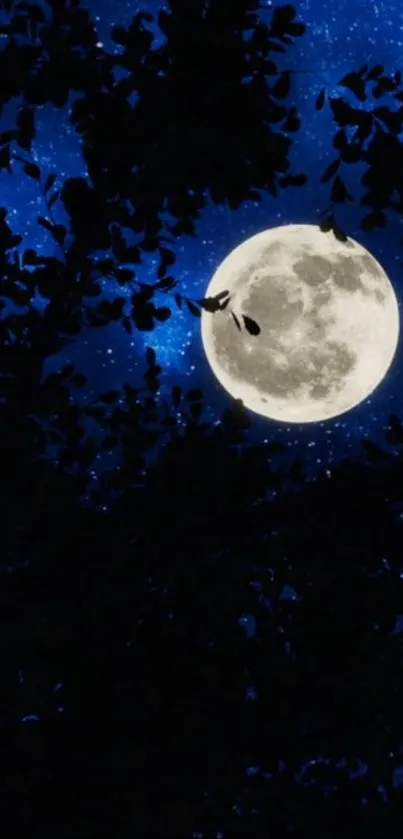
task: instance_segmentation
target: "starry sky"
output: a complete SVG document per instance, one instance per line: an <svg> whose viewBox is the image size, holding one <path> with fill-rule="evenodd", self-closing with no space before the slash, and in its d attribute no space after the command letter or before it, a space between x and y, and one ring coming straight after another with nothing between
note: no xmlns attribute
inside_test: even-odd
<svg viewBox="0 0 403 839"><path fill-rule="evenodd" d="M284 55L276 54L277 68L297 70L286 105L295 104L302 121L302 130L292 135L291 172L306 172L309 184L301 188L289 188L280 192L277 199L267 194L261 202L245 202L238 211L215 206L209 198L201 219L196 225L196 238L182 236L176 243L177 260L172 271L184 293L193 298L203 296L213 272L229 252L247 238L267 228L294 223L319 223L319 213L329 205L329 184L321 185L320 176L335 156L331 144L335 131L329 108L315 112L315 98L326 83L332 95L345 95L347 91L336 84L345 74L365 64L383 63L386 74L401 68L403 37L403 8L399 2L372 2L365 0L304 0L294 3L299 21L306 23L307 31ZM88 376L89 386L81 398L89 402L98 393L126 383L138 384L144 371L144 348L152 345L164 370L161 381L162 393L174 383L186 387L202 387L206 397L206 419L217 422L229 399L212 373L202 347L199 320L174 308L172 318L149 333L127 334L119 324L85 333L61 355L50 359L46 372L69 360ZM365 437L382 444L389 414L403 414L401 340L385 380L369 398L347 414L325 422L305 425L281 424L252 414L252 441L283 440L292 458L298 455L305 458L310 474L327 469L330 478L332 464L345 457L362 458L360 441ZM367 235L358 225L366 210L358 204L363 191L359 181L365 167L356 165L343 168L342 177L355 200L348 206L339 205L337 221L347 234L368 248L385 269L393 285L401 309L402 279L400 244L403 219L390 212L386 228ZM69 122L68 115L74 96L63 110L48 104L38 109L34 153L45 174L58 172L57 187L68 177L88 177L80 151L80 139ZM46 214L36 183L15 169L11 178L4 169L0 176L1 204L9 210L8 220L14 232L25 235L20 251L30 247L48 255L57 255L52 239L36 220L38 214ZM81 4L90 11L99 35L99 48L111 52L119 50L108 35L113 24L129 25L134 14L141 10L155 14L165 5L159 0L145 0L141 2L87 0ZM156 255L147 253L147 259L136 269L139 280L155 282ZM14 102L2 112L0 130L13 126L16 109L21 102ZM261 19L269 22L273 4L270 0L262 0ZM53 207L57 222L66 223L60 201ZM155 47L163 40L157 25L145 24L156 34Z"/></svg>

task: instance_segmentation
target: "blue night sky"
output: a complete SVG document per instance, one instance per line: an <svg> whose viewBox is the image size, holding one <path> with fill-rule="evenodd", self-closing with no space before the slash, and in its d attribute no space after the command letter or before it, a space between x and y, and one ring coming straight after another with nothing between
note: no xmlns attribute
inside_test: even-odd
<svg viewBox="0 0 403 839"><path fill-rule="evenodd" d="M330 87L330 95L346 95L345 89L335 87L344 74L365 64L383 63L387 74L399 69L403 43L403 8L398 1L370 3L366 0L306 0L294 3L299 19L308 29L285 54L274 56L279 69L304 71L294 76L291 95L285 104L296 104L303 128L292 136L291 171L307 173L308 186L283 190L276 199L268 195L259 203L247 202L237 211L215 206L210 199L196 227L197 238L182 236L176 243L177 260L172 272L188 297L202 297L214 270L230 251L247 238L264 229L290 223L319 223L319 214L329 205L329 184L321 185L320 176L334 156L331 143L335 130L329 108L315 112L315 100L324 83ZM71 361L88 376L89 386L82 398L92 400L96 394L128 382L138 384L144 371L144 347L152 345L164 370L161 382L163 390L175 383L188 387L203 387L207 404L206 419L218 420L229 399L210 369L202 347L199 320L173 307L173 316L150 333L128 334L118 325L85 333L63 354L62 361ZM286 442L291 456L304 455L311 471L328 469L341 458L358 456L365 436L382 444L389 414L402 414L402 376L400 342L390 370L374 394L355 409L333 420L304 426L282 424L252 415L252 439L256 442L274 438ZM366 235L358 226L367 209L358 205L362 190L359 180L365 167L356 165L343 168L342 176L355 201L349 206L339 205L337 220L346 233L368 248L385 269L393 285L401 308L401 285L400 244L403 219L390 212L386 228ZM45 174L58 172L57 187L68 177L87 176L80 152L80 138L69 124L68 107L60 110L48 105L37 110L37 134L34 151ZM37 215L46 213L36 183L15 169L11 178L4 169L1 178L1 204L9 209L8 220L14 232L25 235L20 250L34 246L39 252L57 255L51 237L36 222ZM81 5L89 9L98 31L100 49L119 51L108 35L113 24L128 25L136 11L156 12L165 5L157 0L129 3L122 0L88 0ZM153 253L142 266L135 266L140 280L154 281ZM0 131L14 121L15 102L0 119ZM273 3L262 1L261 19L268 21ZM53 207L57 222L66 222L60 201ZM50 359L49 369L59 367L61 358ZM145 24L158 34L155 45L159 44L158 27Z"/></svg>

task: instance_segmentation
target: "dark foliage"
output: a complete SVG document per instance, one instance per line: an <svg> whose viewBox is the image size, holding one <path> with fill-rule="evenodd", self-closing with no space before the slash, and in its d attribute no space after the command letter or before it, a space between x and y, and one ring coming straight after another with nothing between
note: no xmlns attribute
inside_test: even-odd
<svg viewBox="0 0 403 839"><path fill-rule="evenodd" d="M278 468L282 444L248 445L249 418L240 401L231 401L218 427L204 419L204 392L173 385L169 400L159 397L161 367L152 346L145 351L143 386L122 385L83 405L75 396L86 384L85 376L70 363L44 378L45 359L80 339L81 330L121 322L124 330L150 332L184 305L196 317L226 309L230 293L194 301L183 295L173 271L177 238L194 233L208 196L236 210L243 201L305 184L305 175L289 173L290 134L301 128L295 107L284 103L295 92L293 72L278 72L274 58L306 31L290 4L274 9L269 27L258 21L258 0L174 0L157 17L166 42L155 50L147 13L135 14L130 27L114 26L112 34L122 53L112 56L97 47L94 25L78 0L47 0L46 6L5 0L0 54L1 108L22 96L14 128L0 134L0 167L12 174L20 167L36 184L44 206L37 220L54 243L57 256L45 257L28 248L18 254L23 237L12 232L5 207L0 209L2 538L0 604L1 683L0 702L3 822L32 839L118 837L185 839L197 831L205 837L357 836L368 839L397 834L402 825L402 786L398 785L403 758L401 638L395 616L403 613L401 535L403 431L400 417L391 415L384 448L365 440L363 465L346 462L309 484L302 461ZM315 103L318 112L329 104L337 130L332 142L338 156L322 176L332 192L320 228L346 238L336 219L337 204L352 199L341 176L343 165L365 162L362 230L385 226L388 209L403 213L402 107L362 107L385 96L403 102L400 72L389 78L378 64L348 73L340 82L359 102L359 108L323 88ZM60 180L56 172L44 172L34 153L37 107L47 102L63 108L72 90L79 94L70 115L90 177ZM95 490L89 478L97 453L118 450L121 464L101 473ZM134 268L148 251L160 255L155 283L139 283ZM101 279L112 278L132 295L101 300ZM228 307L236 327L257 336L259 324ZM36 288L49 303L41 315L31 304ZM68 216L67 228L56 220L60 201ZM169 306L155 304L156 291L166 294ZM112 71L123 67L127 76L116 82ZM160 451L153 463L147 457L156 446ZM7 300L19 308L6 314Z"/></svg>

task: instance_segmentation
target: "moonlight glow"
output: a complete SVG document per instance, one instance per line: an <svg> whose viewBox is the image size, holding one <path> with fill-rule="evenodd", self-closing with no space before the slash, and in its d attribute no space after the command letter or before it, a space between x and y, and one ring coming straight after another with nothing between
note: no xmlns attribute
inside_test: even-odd
<svg viewBox="0 0 403 839"><path fill-rule="evenodd" d="M203 311L201 325L204 348L214 374L227 391L254 412L279 421L303 423L328 419L348 411L369 396L383 379L394 357L399 335L399 311L393 288L383 268L366 249L350 238L345 242L337 241L333 232L323 233L315 225L288 225L265 231L248 239L230 253L215 271L205 296L213 296L226 289L232 294L226 310L212 314ZM231 315L232 310L239 318L242 313L256 320L262 330L258 336L251 336L244 328L239 332Z"/></svg>

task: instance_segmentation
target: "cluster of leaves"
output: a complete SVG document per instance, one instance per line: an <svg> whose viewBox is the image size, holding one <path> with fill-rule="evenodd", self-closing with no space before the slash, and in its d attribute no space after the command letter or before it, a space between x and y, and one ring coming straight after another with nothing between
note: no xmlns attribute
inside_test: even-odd
<svg viewBox="0 0 403 839"><path fill-rule="evenodd" d="M216 203L227 201L234 210L245 200L260 200L262 189L277 195L279 187L304 185L305 176L288 174L290 141L285 135L300 128L294 105L290 110L278 102L287 95L281 75L271 91L264 77L277 72L276 65L267 58L270 51L285 52L284 44L290 44L306 30L303 24L295 22L295 10L289 5L274 11L270 28L259 23L254 2L240 4L238 9L221 2L207 4L173 2L168 13L161 10L157 20L167 40L159 49L152 49L153 36L143 25L153 19L149 13L137 13L127 31L119 25L112 28L112 38L124 48L121 54L112 56L97 47L95 28L78 2L48 3L51 16L38 6L26 3L8 4L9 22L1 31L8 38L0 56L0 71L5 79L3 101L22 95L26 104L19 110L16 128L0 134L0 166L11 174L14 161L21 164L25 174L39 183L48 214L37 219L62 249L68 230L54 220L52 208L62 201L74 240L64 256L73 263L70 271L82 274L83 260L87 257L86 296L97 279L89 255L96 250L112 252L98 266L105 276L113 276L121 286L132 282L136 274L125 265L140 263L142 252L160 251L159 284L136 297L133 318L138 329L149 330L172 314L167 306L155 312L151 299L157 286L169 294L177 283L165 274L175 261L174 251L166 247L182 234L195 235L194 225L206 203L207 191ZM72 178L50 195L56 177L53 172L44 183L38 163L30 155L35 137L35 106L50 102L61 108L71 90L79 92L68 118L82 139L82 152L92 183ZM200 314L200 306L186 299L187 309L196 316ZM116 83L114 69L125 69L127 76ZM132 320L121 313L122 326L130 332ZM26 152L26 157L12 151L15 144ZM176 306L182 306L182 295L174 294ZM35 257L31 251L25 256L28 265ZM246 42L242 35L252 30L252 38ZM106 320L94 313L95 325ZM137 101L132 107L128 100L134 93ZM137 241L128 247L127 234ZM276 133L271 126L280 123L282 129ZM250 327L242 317L235 322ZM176 222L162 219L165 212ZM259 334L253 323L250 334ZM17 47L17 36L25 43Z"/></svg>
<svg viewBox="0 0 403 839"><path fill-rule="evenodd" d="M273 10L269 26L260 22L258 0L172 0L157 19L166 41L154 50L149 13L136 13L128 29L115 25L111 34L123 51L113 56L98 47L95 27L78 0L47 0L46 5L3 0L0 109L21 96L15 127L0 134L0 167L12 176L17 166L36 183L45 208L37 220L54 242L57 256L45 257L30 248L17 252L24 239L9 228L6 209L0 208L1 341L1 438L3 538L0 597L2 672L0 711L6 800L13 817L31 837L117 835L180 839L194 835L308 835L338 838L347 828L364 839L374 839L401 826L401 789L395 781L402 762L400 640L395 615L402 613L400 520L403 431L399 417L391 415L384 448L364 440L365 465L342 464L309 485L300 459L276 469L284 444L246 445L250 420L241 403L233 400L217 425L207 421L202 390L172 387L168 398L160 395L161 366L152 347L146 348L143 387L126 384L81 403L75 396L87 380L71 363L44 377L45 360L80 338L82 330L120 322L126 331L151 331L171 316L173 307L155 305L156 291L197 317L228 310L237 328L258 336L260 327L246 314L233 311L228 289L213 297L189 300L172 274L177 237L194 234L207 196L236 210L242 202L306 183L304 174L289 174L290 137L301 126L295 107L283 104L291 92L291 72L278 72L273 58L306 31L290 4ZM377 223L388 206L400 212L401 200L391 204L392 184L400 195L400 111L354 109L340 98L329 100L338 129L333 145L341 154L323 176L332 179L332 204L350 199L338 173L341 163L367 162L365 204L374 208ZM56 173L44 173L35 155L36 107L49 102L63 108L72 92L80 93L70 112L90 177L59 180ZM365 103L366 83L374 81L373 96L401 96L399 73L388 79L380 65L349 74L339 82ZM155 283L140 283L133 267L152 251L160 254ZM121 463L100 473L94 489L89 476L98 456L117 449ZM101 298L101 279L111 278L122 291L112 302ZM241 614L254 619L255 632L248 638L238 621ZM42 314L31 303L37 290L49 303ZM333 211L322 224L341 236ZM60 201L68 218L66 226L56 221ZM368 769L352 780L358 761ZM290 484L303 491L294 496L284 491ZM160 454L153 464L148 456L156 445ZM325 106L326 91L321 91L316 108ZM355 140L348 142L347 128L356 127Z"/></svg>
<svg viewBox="0 0 403 839"><path fill-rule="evenodd" d="M321 178L322 184L332 181L331 192L332 206L354 200L338 173L342 164L363 163L369 165L360 181L367 190L360 199L360 204L371 207L372 211L363 217L360 223L361 230L368 231L386 227L387 219L385 211L389 208L401 213L403 209L403 180L402 176L403 148L400 139L403 126L403 88L401 72L397 70L389 77L380 63L370 69L366 63L360 70L346 74L337 84L349 90L360 103L368 103L368 86L372 83L371 98L378 99L391 94L398 105L398 110L382 105L371 108L354 107L339 97L330 97L329 102L333 115L333 122L340 127L333 139L332 144L339 154L327 167ZM323 232L333 229L336 237L341 241L346 241L346 235L337 224L332 211L322 220L320 227ZM325 106L327 89L323 88L316 99L316 109L320 111ZM348 129L352 135L349 142Z"/></svg>

